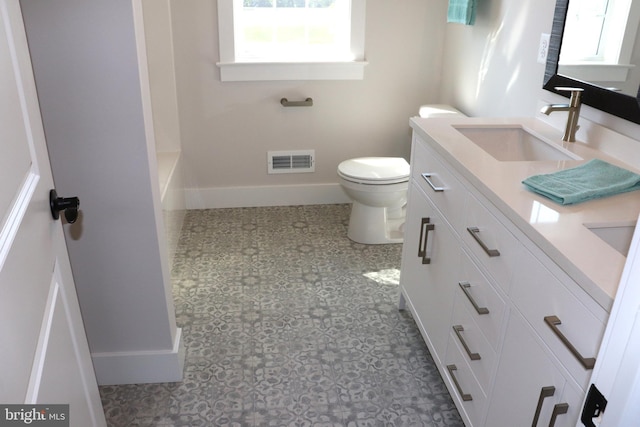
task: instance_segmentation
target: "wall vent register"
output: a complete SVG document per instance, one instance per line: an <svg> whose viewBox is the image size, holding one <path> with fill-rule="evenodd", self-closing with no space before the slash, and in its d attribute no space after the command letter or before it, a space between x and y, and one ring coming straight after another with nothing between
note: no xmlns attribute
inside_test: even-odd
<svg viewBox="0 0 640 427"><path fill-rule="evenodd" d="M267 153L268 167L268 174L294 173L307 173L315 171L315 150L297 150L293 151L270 151Z"/></svg>

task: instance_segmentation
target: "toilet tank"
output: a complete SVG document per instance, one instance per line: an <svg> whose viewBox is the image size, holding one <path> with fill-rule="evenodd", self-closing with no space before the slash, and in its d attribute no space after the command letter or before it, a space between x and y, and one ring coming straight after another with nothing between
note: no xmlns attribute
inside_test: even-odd
<svg viewBox="0 0 640 427"><path fill-rule="evenodd" d="M465 117L467 116L455 108L451 106L444 104L428 104L420 107L419 112L419 117L440 117L457 116L461 116Z"/></svg>

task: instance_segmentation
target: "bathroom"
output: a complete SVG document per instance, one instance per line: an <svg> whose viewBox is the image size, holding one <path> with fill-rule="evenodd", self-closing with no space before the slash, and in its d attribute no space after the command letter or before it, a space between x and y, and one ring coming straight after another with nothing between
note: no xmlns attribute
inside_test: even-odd
<svg viewBox="0 0 640 427"><path fill-rule="evenodd" d="M541 35L551 31L555 0L537 1L478 0L475 25L446 24L447 2L442 0L409 0L400 2L368 1L366 5L365 50L367 64L361 81L310 81L220 82L216 0L167 1L134 1L136 14L131 13L131 0L113 2L93 1L82 6L71 0L68 7L84 13L55 15L59 22L86 19L111 37L104 50L115 57L96 56L96 82L103 89L95 95L107 98L114 104L130 102L144 105L145 100L127 98L133 92L120 81L103 78L120 69L118 61L133 66L130 78L137 78L139 70L148 66L150 91L155 149L162 153L179 153L183 169L186 205L188 209L348 203L336 179L336 166L341 160L362 156L401 156L409 159L411 135L408 123L422 104L446 103L473 117L536 117L542 105L565 100L542 89L545 64L538 61ZM105 240L113 252L122 251L123 242L116 235L128 232L119 222L131 220L136 228L143 221L127 210L129 202L119 205L120 196L124 202L138 196L125 179L112 180L115 173L131 174L143 162L142 175L154 172L148 164L149 147L138 122L135 145L125 133L126 118L108 117L123 143L115 143L107 168L103 158L81 170L68 167L73 155L52 153L54 172L60 192L80 194L86 211L103 213ZM315 173L270 175L266 173L268 150L315 150ZM640 136L640 126L584 105L581 120L590 120L633 138ZM139 20L144 11L148 62L139 62L134 33L140 38ZM309 108L283 108L279 100L284 97L293 101L313 97L314 105ZM135 330L129 338L111 341L129 346L126 351L149 350L156 343L145 342L144 347L135 348ZM101 297L88 298L99 313L102 298L121 300L104 289L94 290ZM171 323L171 301L165 301L165 311L155 323ZM95 133L109 134L96 115L91 122ZM547 118L560 128L565 117L559 112ZM156 284L147 284L146 299L156 294ZM72 258L85 249L69 244ZM120 320L133 323L141 319L124 314ZM113 256L103 250L88 252L92 256ZM162 336L159 340L175 343L175 329L169 338ZM107 354L110 350L106 342L98 353ZM169 260L164 259L161 269L168 269ZM98 183L83 178L94 176ZM110 263L123 263L119 257ZM157 297L164 298L164 287ZM110 204L103 205L105 195Z"/></svg>

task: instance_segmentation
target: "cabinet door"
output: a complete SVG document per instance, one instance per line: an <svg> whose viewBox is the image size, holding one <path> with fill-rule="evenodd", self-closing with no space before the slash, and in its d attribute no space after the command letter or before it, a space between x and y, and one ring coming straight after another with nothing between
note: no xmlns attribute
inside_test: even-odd
<svg viewBox="0 0 640 427"><path fill-rule="evenodd" d="M512 310L510 317L497 376L485 426L548 426L563 427L576 425L580 403L580 393L573 385L567 383L565 377L541 345L532 330L519 314Z"/></svg>
<svg viewBox="0 0 640 427"><path fill-rule="evenodd" d="M456 270L459 265L459 246L448 225L419 188L412 183L405 227L401 281L404 294L412 308L418 324L426 338L433 357L439 362L444 358L451 322L453 303L457 282L455 282Z"/></svg>
<svg viewBox="0 0 640 427"><path fill-rule="evenodd" d="M563 282L559 280L536 259L531 255L520 259L519 270L515 273L512 287L511 298L525 318L582 388L587 388L590 381L595 356L602 340L605 326L589 309L576 298L575 289L573 293L564 284L578 286L565 276Z"/></svg>

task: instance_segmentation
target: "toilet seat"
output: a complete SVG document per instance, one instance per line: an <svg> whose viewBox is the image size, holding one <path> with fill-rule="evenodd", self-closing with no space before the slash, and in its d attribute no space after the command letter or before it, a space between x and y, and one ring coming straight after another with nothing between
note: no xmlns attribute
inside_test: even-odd
<svg viewBox="0 0 640 427"><path fill-rule="evenodd" d="M410 166L404 158L394 157L364 157L351 159L341 162L338 166L338 175L348 181L364 184L377 185L382 185L400 183L408 181L410 173Z"/></svg>

